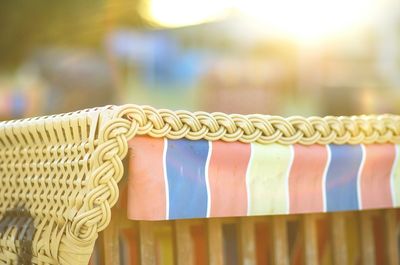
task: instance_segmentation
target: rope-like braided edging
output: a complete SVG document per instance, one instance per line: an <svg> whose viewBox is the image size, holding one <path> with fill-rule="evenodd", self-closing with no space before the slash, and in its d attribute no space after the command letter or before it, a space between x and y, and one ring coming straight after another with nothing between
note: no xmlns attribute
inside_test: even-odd
<svg viewBox="0 0 400 265"><path fill-rule="evenodd" d="M276 143L288 145L297 143L306 145L315 144L345 144L400 143L400 116L387 114L381 115L346 116L336 117L331 116L323 117L311 117L307 118L298 116L285 117L255 114L249 115L228 114L222 113L190 112L182 110L174 111L163 109L158 110L148 106L124 105L119 107L119 117L124 117L130 121L132 130L139 135L148 135L154 137L165 137L171 139L187 138L193 140L223 140L228 142L239 141L246 143L257 142L263 144Z"/></svg>
<svg viewBox="0 0 400 265"><path fill-rule="evenodd" d="M88 249L92 250L94 242L98 233L106 228L111 219L111 209L117 201L119 194L118 183L121 179L123 175L123 167L122 160L126 155L128 151L128 140L132 138L136 132L130 120L122 117L115 107L110 106L109 109L104 109L101 114L103 121L99 123L98 139L97 137L98 144L93 155L93 171L88 179L87 188L88 192L85 196L84 201L84 205L76 214L73 218L72 223L66 230L66 240L69 248L79 248L82 253Z"/></svg>

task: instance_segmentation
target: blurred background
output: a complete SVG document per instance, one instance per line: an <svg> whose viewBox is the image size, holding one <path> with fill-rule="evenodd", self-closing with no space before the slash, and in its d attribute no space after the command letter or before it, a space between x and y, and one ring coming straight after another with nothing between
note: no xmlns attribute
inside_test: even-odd
<svg viewBox="0 0 400 265"><path fill-rule="evenodd" d="M277 1L231 0L148 0L29 1L16 0L0 2L0 120L71 111L88 107L125 103L148 104L158 108L162 108L249 113L259 113L283 115L339 115L400 112L400 0L281 0Z"/></svg>
<svg viewBox="0 0 400 265"><path fill-rule="evenodd" d="M0 120L12 119L65 112L96 106L130 103L151 105L158 108L216 111L231 113L261 113L277 115L343 115L400 112L400 0L157 0L72 0L66 1L14 0L0 2ZM159 241L168 247L159 247L159 256L172 264L171 243L165 238L171 238L171 230L159 230ZM270 245L264 239L270 228L259 226L257 230L257 244L267 249ZM356 218L350 218L348 224L354 233L349 236L352 246L358 246ZM289 226L290 249L295 249L294 231L301 231L296 224ZM349 254L356 264L360 264L358 254ZM297 260L298 252L290 250L291 260ZM263 253L261 264L270 264ZM320 231L329 231L323 222ZM193 230L199 235L206 233ZM382 229L381 223L375 226Z"/></svg>

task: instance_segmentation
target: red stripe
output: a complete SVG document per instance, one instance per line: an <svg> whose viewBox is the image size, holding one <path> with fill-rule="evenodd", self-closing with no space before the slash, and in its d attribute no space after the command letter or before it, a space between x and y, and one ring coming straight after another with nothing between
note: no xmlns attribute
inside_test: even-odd
<svg viewBox="0 0 400 265"><path fill-rule="evenodd" d="M391 207L392 203L390 183L390 179L392 167L395 157L395 146L391 144L372 144L368 145L365 145L365 161L361 176L360 183L362 207L364 209L387 207Z"/></svg>
<svg viewBox="0 0 400 265"><path fill-rule="evenodd" d="M294 158L290 172L289 181L290 211L290 213L298 213L319 212L323 211L323 193L322 184L323 176L327 161L327 147L322 145L312 145L308 146L296 144L294 147Z"/></svg>
<svg viewBox="0 0 400 265"><path fill-rule="evenodd" d="M228 143L220 141L216 141L212 143L212 152L210 160L208 174L211 200L210 217L235 216L240 216L247 215L247 203L246 180L246 173L251 151L251 145L238 142Z"/></svg>
<svg viewBox="0 0 400 265"><path fill-rule="evenodd" d="M128 185L128 218L132 219L147 220L161 220L166 218L166 197L164 177L163 160L164 140L161 138L154 138L137 136L129 142L129 147L133 149L130 153Z"/></svg>

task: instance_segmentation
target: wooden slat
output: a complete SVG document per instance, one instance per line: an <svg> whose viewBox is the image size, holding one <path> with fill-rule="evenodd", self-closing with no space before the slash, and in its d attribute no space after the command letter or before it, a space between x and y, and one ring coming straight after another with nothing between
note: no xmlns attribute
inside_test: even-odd
<svg viewBox="0 0 400 265"><path fill-rule="evenodd" d="M311 214L307 214L303 216L304 233L305 245L305 263L309 265L317 265L318 263L318 240L317 236L316 217Z"/></svg>
<svg viewBox="0 0 400 265"><path fill-rule="evenodd" d="M388 209L390 210L385 210L385 221L386 235L387 253L387 257L388 265L399 265L399 259L400 259L398 250L399 248L397 235L397 225L396 214L397 214L395 209Z"/></svg>
<svg viewBox="0 0 400 265"><path fill-rule="evenodd" d="M103 247L102 245L102 247L104 259L103 260L105 265L120 264L119 249L119 230L117 214L111 218L111 219L110 223L107 228L103 231L102 240Z"/></svg>
<svg viewBox="0 0 400 265"><path fill-rule="evenodd" d="M209 264L212 265L220 265L224 264L223 251L223 241L222 224L221 219L216 218L212 218L208 220L208 236L209 258Z"/></svg>
<svg viewBox="0 0 400 265"><path fill-rule="evenodd" d="M371 214L367 211L363 212L358 213L360 217L361 237L362 259L362 264L367 265L374 265L375 263L375 249L374 238L372 222Z"/></svg>
<svg viewBox="0 0 400 265"><path fill-rule="evenodd" d="M175 221L175 231L176 243L177 251L176 249L177 257L177 265L194 265L194 256L195 256L193 244L191 236L190 231L191 222L187 220L179 220Z"/></svg>
<svg viewBox="0 0 400 265"><path fill-rule="evenodd" d="M285 217L283 216L274 216L273 219L272 223L273 227L273 234L274 256L274 264L277 265L289 265L288 239L287 232L287 221Z"/></svg>
<svg viewBox="0 0 400 265"><path fill-rule="evenodd" d="M338 212L331 215L331 227L333 246L333 257L335 265L348 265L348 245L346 235L346 214L344 213Z"/></svg>
<svg viewBox="0 0 400 265"><path fill-rule="evenodd" d="M156 261L155 240L154 230L155 228L155 223L147 221L141 221L139 223L140 245L140 252L141 264L144 265L156 265Z"/></svg>
<svg viewBox="0 0 400 265"><path fill-rule="evenodd" d="M256 265L257 259L256 261L256 256L255 233L255 218L247 217L245 217L240 219L240 232L241 236L240 237L241 243L240 243L242 250L242 264L245 265Z"/></svg>

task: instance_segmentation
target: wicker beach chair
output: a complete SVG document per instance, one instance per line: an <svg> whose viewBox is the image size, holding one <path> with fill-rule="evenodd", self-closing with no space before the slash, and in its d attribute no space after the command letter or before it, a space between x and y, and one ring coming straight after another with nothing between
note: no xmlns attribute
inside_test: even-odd
<svg viewBox="0 0 400 265"><path fill-rule="evenodd" d="M128 141L137 135L145 135L154 138L199 140L269 144L273 143L281 145L373 144L400 143L400 117L395 115L311 118L295 117L286 118L263 115L229 115L221 113L214 113L160 110L145 106L125 105L90 109L72 113L13 121L0 122L0 264L88 264L98 234L107 227L111 219L111 209L118 199L119 194L118 183L123 176L124 168L122 161L128 151Z"/></svg>

